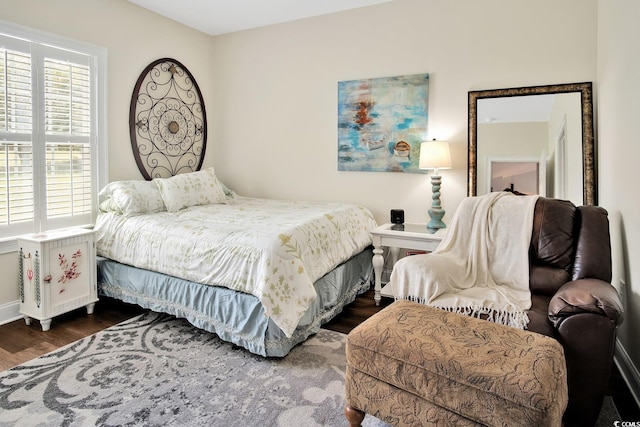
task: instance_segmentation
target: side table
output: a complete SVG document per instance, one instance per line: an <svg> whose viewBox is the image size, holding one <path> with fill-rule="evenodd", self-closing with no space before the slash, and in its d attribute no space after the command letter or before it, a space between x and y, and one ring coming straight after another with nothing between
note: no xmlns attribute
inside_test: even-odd
<svg viewBox="0 0 640 427"><path fill-rule="evenodd" d="M20 312L24 317L26 324L30 325L32 318L40 320L43 332L49 330L52 318L85 305L88 313L92 315L97 297L97 281L94 231L86 229L68 229L27 235L18 237L19 255L19 274Z"/></svg>
<svg viewBox="0 0 640 427"><path fill-rule="evenodd" d="M373 262L375 281L375 292L374 297L376 305L379 305L381 300L381 288L382 272L384 264L383 251L383 247L389 247L390 255L394 264L397 260L398 254L400 248L433 252L438 247L446 232L446 229L440 229L435 232L427 228L425 223L420 224L416 223L394 224L388 223L380 226L371 231L374 249Z"/></svg>

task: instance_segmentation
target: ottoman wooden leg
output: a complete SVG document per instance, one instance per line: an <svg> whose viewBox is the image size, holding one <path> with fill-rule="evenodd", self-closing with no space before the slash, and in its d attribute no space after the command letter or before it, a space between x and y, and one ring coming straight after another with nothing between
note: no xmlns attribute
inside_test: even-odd
<svg viewBox="0 0 640 427"><path fill-rule="evenodd" d="M344 413L350 427L360 427L363 420L365 416L365 413L355 408L354 408L347 404L345 407Z"/></svg>

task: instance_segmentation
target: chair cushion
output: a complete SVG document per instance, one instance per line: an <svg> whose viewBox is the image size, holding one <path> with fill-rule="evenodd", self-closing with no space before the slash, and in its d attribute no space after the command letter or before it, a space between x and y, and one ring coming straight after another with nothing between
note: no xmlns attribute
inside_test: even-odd
<svg viewBox="0 0 640 427"><path fill-rule="evenodd" d="M539 265L531 264L529 272L529 282L532 293L552 297L561 286L571 280L569 272L563 269L546 265Z"/></svg>
<svg viewBox="0 0 640 427"><path fill-rule="evenodd" d="M527 313L529 320L526 330L554 338L556 337L556 332L552 322L549 318L549 305L552 297L532 294L532 303L531 307Z"/></svg>
<svg viewBox="0 0 640 427"><path fill-rule="evenodd" d="M530 252L531 269L530 274L530 287L532 292L551 296L563 284L569 280L573 264L575 248L576 208L570 201L544 198L540 197L535 206Z"/></svg>
<svg viewBox="0 0 640 427"><path fill-rule="evenodd" d="M435 405L474 421L487 425L560 425L567 402L567 380L563 349L556 340L542 335L475 318L452 313L409 301L396 301L358 326L347 336L347 365L385 383L420 397Z"/></svg>
<svg viewBox="0 0 640 427"><path fill-rule="evenodd" d="M604 208L596 206L580 206L578 209L581 224L579 234L577 240L576 254L573 267L573 280L592 278L600 279L606 282L611 282L612 278L611 246L608 217L608 213Z"/></svg>

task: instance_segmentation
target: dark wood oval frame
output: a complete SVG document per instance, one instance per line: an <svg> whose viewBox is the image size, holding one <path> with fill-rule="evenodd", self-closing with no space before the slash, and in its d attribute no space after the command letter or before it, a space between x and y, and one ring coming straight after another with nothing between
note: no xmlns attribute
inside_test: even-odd
<svg viewBox="0 0 640 427"><path fill-rule="evenodd" d="M130 138L134 157L139 170L146 180L157 178L164 178L182 173L198 171L202 166L206 149L207 135L206 111L202 94L196 81L188 69L180 62L171 58L161 58L150 63L139 76L132 94L129 116Z"/></svg>

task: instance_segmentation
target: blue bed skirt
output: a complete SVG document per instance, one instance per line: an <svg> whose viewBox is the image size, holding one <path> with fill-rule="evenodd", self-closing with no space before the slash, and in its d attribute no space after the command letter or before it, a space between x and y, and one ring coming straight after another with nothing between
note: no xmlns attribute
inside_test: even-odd
<svg viewBox="0 0 640 427"><path fill-rule="evenodd" d="M301 320L292 337L287 337L273 321L265 316L263 307L255 296L225 288L195 283L159 273L124 265L106 258L98 257L98 291L100 295L114 298L158 312L168 313L187 320L196 327L215 333L222 339L243 347L253 353L268 357L283 357L296 345L318 331L320 327L341 312L343 307L353 301L356 295L369 289L373 274L372 261L372 249L368 248L325 275L314 284L318 296Z"/></svg>

